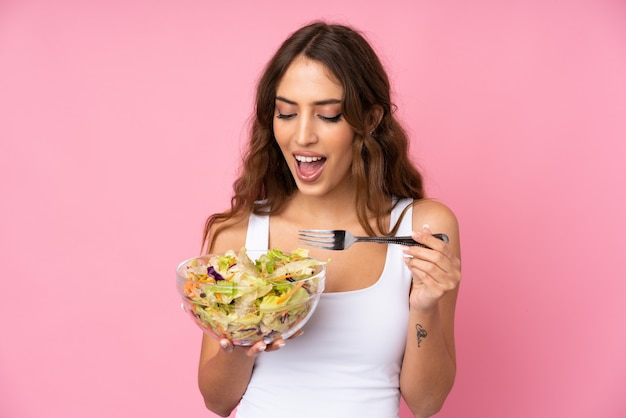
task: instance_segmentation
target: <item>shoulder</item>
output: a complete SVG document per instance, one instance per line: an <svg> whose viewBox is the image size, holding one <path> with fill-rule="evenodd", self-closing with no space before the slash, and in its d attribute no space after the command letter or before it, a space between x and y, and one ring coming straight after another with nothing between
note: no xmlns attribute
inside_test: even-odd
<svg viewBox="0 0 626 418"><path fill-rule="evenodd" d="M212 238L213 242L211 253L221 253L232 249L233 250L237 251L245 245L248 223L249 217L249 213L235 217L224 219L217 219L211 226L209 233Z"/></svg>
<svg viewBox="0 0 626 418"><path fill-rule="evenodd" d="M422 229L423 225L429 225L430 229L435 233L440 232L448 234L450 238L457 237L459 233L459 227L457 218L454 212L447 206L443 203L435 199L420 199L413 202L413 228L417 231Z"/></svg>
<svg viewBox="0 0 626 418"><path fill-rule="evenodd" d="M430 198L425 198L423 199L415 200L413 203L413 219L424 217L434 218L450 222L456 222L457 220L455 213L445 204L438 200Z"/></svg>

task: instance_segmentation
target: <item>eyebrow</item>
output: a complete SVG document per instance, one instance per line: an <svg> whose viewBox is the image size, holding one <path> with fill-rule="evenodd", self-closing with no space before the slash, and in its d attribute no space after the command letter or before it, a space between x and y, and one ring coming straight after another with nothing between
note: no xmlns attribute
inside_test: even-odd
<svg viewBox="0 0 626 418"><path fill-rule="evenodd" d="M322 100L314 102L313 101L313 105L320 106L318 105L338 104L342 103L342 100L338 99L324 99L326 100ZM285 102L285 103L293 105L297 105L297 103L281 96L276 96L276 100L279 101Z"/></svg>

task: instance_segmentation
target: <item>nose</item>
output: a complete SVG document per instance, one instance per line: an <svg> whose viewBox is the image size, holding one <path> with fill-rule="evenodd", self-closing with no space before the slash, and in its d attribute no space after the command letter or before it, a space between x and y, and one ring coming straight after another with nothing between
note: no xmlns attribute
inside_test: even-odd
<svg viewBox="0 0 626 418"><path fill-rule="evenodd" d="M300 118L295 135L295 141L298 145L302 146L306 146L317 142L318 139L314 124L315 123L308 118Z"/></svg>

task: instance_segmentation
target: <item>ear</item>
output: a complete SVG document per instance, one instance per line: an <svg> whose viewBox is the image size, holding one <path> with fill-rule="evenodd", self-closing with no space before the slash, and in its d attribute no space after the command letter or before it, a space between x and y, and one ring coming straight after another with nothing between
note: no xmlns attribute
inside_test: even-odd
<svg viewBox="0 0 626 418"><path fill-rule="evenodd" d="M384 113L383 108L379 105L374 105L370 111L368 117L368 132L371 133L375 131L379 125L383 117Z"/></svg>

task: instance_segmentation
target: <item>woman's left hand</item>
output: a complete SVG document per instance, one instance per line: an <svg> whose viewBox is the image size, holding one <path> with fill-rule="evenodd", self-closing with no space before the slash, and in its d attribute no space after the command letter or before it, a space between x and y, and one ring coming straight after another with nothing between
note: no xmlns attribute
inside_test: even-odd
<svg viewBox="0 0 626 418"><path fill-rule="evenodd" d="M414 240L429 247L425 248L418 246L408 246L403 248L405 262L412 274L413 279L410 300L411 309L430 310L436 307L440 299L447 293L457 288L461 279L461 262L459 258L448 244L433 236L428 225L424 225L420 232L414 232L412 236Z"/></svg>

